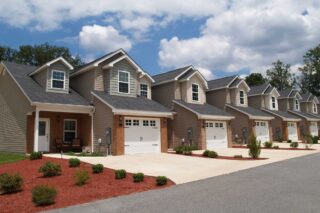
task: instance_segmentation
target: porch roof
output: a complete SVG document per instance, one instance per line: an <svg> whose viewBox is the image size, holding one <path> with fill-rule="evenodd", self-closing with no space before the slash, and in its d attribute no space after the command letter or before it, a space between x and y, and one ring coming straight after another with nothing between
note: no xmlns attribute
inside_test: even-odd
<svg viewBox="0 0 320 213"><path fill-rule="evenodd" d="M314 115L304 112L299 111L295 111L289 110L289 112L293 114L303 118L307 120L308 121L320 121L320 117L316 115Z"/></svg>
<svg viewBox="0 0 320 213"><path fill-rule="evenodd" d="M289 113L284 111L271 110L267 109L263 108L265 109L261 109L264 111L271 114L276 116L279 117L285 121L298 121L302 120L300 118Z"/></svg>
<svg viewBox="0 0 320 213"><path fill-rule="evenodd" d="M237 111L242 113L248 116L249 116L250 119L254 119L259 120L257 119L264 120L270 120L274 119L274 117L261 110L248 106L246 107L241 107L228 104L226 104L226 106Z"/></svg>

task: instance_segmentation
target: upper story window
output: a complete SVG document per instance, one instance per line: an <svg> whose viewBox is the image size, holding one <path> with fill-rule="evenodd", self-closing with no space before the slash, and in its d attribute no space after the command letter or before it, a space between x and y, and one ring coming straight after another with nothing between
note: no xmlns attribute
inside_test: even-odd
<svg viewBox="0 0 320 213"><path fill-rule="evenodd" d="M298 99L295 99L294 104L294 109L297 111L301 110L300 109L300 104Z"/></svg>
<svg viewBox="0 0 320 213"><path fill-rule="evenodd" d="M52 88L57 89L64 89L65 81L65 72L63 71L52 70L52 79L51 77L52 81Z"/></svg>
<svg viewBox="0 0 320 213"><path fill-rule="evenodd" d="M271 97L271 105L272 109L276 109L276 98L275 97Z"/></svg>
<svg viewBox="0 0 320 213"><path fill-rule="evenodd" d="M195 101L199 101L199 85L195 84L192 84L192 100Z"/></svg>
<svg viewBox="0 0 320 213"><path fill-rule="evenodd" d="M125 71L119 71L118 74L118 89L120 93L129 93L129 81L130 73Z"/></svg>
<svg viewBox="0 0 320 213"><path fill-rule="evenodd" d="M243 90L239 91L239 96L240 104L243 105L245 104L245 94Z"/></svg>
<svg viewBox="0 0 320 213"><path fill-rule="evenodd" d="M317 111L317 104L315 103L313 103L313 113L315 113L316 115Z"/></svg>
<svg viewBox="0 0 320 213"><path fill-rule="evenodd" d="M142 97L146 97L147 99L148 95L148 85L146 84L140 84L140 96Z"/></svg>

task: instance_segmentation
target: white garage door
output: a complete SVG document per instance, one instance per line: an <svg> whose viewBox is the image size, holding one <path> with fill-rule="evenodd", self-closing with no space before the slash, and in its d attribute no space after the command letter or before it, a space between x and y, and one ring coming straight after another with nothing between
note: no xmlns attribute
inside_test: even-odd
<svg viewBox="0 0 320 213"><path fill-rule="evenodd" d="M295 122L288 122L288 139L294 141L298 141L297 123Z"/></svg>
<svg viewBox="0 0 320 213"><path fill-rule="evenodd" d="M227 136L227 129L226 122L219 122L207 121L206 124L206 133L207 149L222 148L226 148L228 147Z"/></svg>
<svg viewBox="0 0 320 213"><path fill-rule="evenodd" d="M124 141L125 145L125 154L148 153L161 153L161 145L160 140L161 142L160 129L160 118L145 118L125 117L125 124L124 133L125 137Z"/></svg>
<svg viewBox="0 0 320 213"><path fill-rule="evenodd" d="M270 141L269 135L269 131L268 122L266 121L256 121L255 131L256 133L257 140L261 142L262 143L269 141Z"/></svg>
<svg viewBox="0 0 320 213"><path fill-rule="evenodd" d="M310 134L313 136L318 136L318 127L317 122L310 122Z"/></svg>

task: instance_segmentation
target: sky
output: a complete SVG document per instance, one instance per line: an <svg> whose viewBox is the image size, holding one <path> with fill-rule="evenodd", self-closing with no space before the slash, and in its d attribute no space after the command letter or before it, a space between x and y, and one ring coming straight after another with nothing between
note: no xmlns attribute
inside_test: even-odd
<svg viewBox="0 0 320 213"><path fill-rule="evenodd" d="M279 59L292 65L292 72L296 73L303 62L303 56L307 50L320 44L320 0L190 0L89 0L66 0L62 1L46 0L0 0L0 44L16 48L20 45L48 43L70 48L73 55L79 55L87 62L122 47L141 67L152 75L164 72L187 65L194 65L208 80L220 77L237 74L244 76L254 72L264 73L275 60Z"/></svg>

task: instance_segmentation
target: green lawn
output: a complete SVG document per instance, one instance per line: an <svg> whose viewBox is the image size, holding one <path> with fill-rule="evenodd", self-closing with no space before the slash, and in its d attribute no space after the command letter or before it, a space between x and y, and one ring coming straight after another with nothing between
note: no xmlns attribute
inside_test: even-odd
<svg viewBox="0 0 320 213"><path fill-rule="evenodd" d="M26 159L27 158L25 154L10 153L6 152L0 152L0 164L10 163Z"/></svg>

